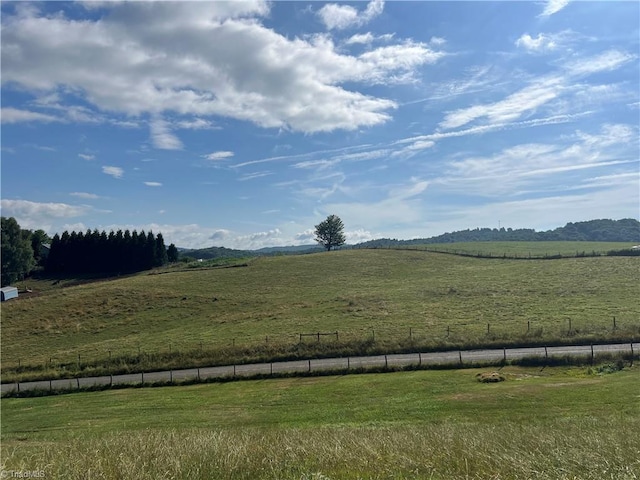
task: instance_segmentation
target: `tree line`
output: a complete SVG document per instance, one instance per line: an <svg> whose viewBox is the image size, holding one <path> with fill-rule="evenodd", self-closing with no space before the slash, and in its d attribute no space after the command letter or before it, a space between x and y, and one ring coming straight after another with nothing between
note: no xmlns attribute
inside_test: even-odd
<svg viewBox="0 0 640 480"><path fill-rule="evenodd" d="M589 221L570 223L552 230L538 232L533 229L492 228L482 228L470 229L448 233L433 237L408 240L401 240L385 238L364 242L356 246L363 248L381 248L394 246L432 244L489 241L589 241L612 242L640 242L640 222L634 219L623 219L619 220L601 219Z"/></svg>
<svg viewBox="0 0 640 480"><path fill-rule="evenodd" d="M162 234L155 235L151 232L122 230L108 232L88 229L85 233L65 231L62 235L56 234L51 238L42 230L34 230L22 229L14 217L1 217L1 285L6 286L23 279L37 268L52 274L83 274L132 272L154 268L178 260L178 249L172 244L166 248Z"/></svg>
<svg viewBox="0 0 640 480"><path fill-rule="evenodd" d="M177 248L172 243L167 249L161 232L154 236L153 232L121 230L107 234L105 231L89 230L85 233L65 231L62 235L54 234L45 266L46 273L109 273L139 271L161 266L169 262L177 261L178 255Z"/></svg>

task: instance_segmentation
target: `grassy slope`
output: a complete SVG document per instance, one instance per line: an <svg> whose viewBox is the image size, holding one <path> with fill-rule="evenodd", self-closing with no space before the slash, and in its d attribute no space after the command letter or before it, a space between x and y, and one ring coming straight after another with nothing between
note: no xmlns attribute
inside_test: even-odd
<svg viewBox="0 0 640 480"><path fill-rule="evenodd" d="M572 319L574 329L604 333L612 327L612 316L617 317L619 328L638 328L640 287L640 272L638 258L610 257L542 261L486 260L412 251L344 251L298 256L258 258L247 267L170 273L159 275L146 274L48 291L37 297L7 303L2 306L2 367L49 361L75 361L79 353L83 360L107 357L109 350L114 354L136 354L140 345L145 352L198 349L201 341L207 349L260 341L296 343L299 332L340 331L341 340L370 337L374 328L377 340L408 336L410 326L416 339L443 341L447 326L451 327L451 341L475 341L486 338L486 323L491 323L492 335L507 339L525 335L528 320L537 336L557 337L567 331L567 319Z"/></svg>
<svg viewBox="0 0 640 480"><path fill-rule="evenodd" d="M43 469L54 476L63 472L66 478L84 478L89 467L97 478L119 478L123 473L138 478L358 478L476 478L634 478L640 477L639 444L636 433L640 426L639 377L637 367L608 375L595 375L582 368L540 370L509 367L501 371L508 381L498 384L479 384L474 377L480 370L413 372L353 376L251 381L222 384L120 390L26 399L2 399L3 467L9 469Z"/></svg>

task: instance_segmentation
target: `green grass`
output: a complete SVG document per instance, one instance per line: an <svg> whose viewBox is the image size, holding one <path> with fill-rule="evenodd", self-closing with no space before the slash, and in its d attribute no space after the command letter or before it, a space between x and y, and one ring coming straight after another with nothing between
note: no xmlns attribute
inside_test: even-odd
<svg viewBox="0 0 640 480"><path fill-rule="evenodd" d="M494 257L539 258L558 256L569 257L575 257L595 255L605 255L610 251L629 249L635 244L624 242L581 242L559 241L530 242L497 241L493 242L466 242L422 245L414 248L425 248L429 250L485 256L489 255Z"/></svg>
<svg viewBox="0 0 640 480"><path fill-rule="evenodd" d="M448 346L496 345L637 338L640 333L640 271L637 257L574 258L549 261L487 260L413 251L365 250L253 259L243 268L217 268L160 274L154 272L60 288L43 279L28 285L41 295L2 304L2 363L3 381L29 378L30 370L24 365L38 366L35 375L77 373L78 354L83 374L100 373L99 368L120 371L304 356L368 353L381 350L398 351L414 348L444 348ZM339 340L324 336L320 343L309 337L299 346L299 333L339 331ZM617 330L613 332L613 317L617 317Z"/></svg>
<svg viewBox="0 0 640 480"><path fill-rule="evenodd" d="M225 478L231 479L368 478L595 478L640 479L640 442L636 434L640 423L640 375L637 367L621 371L580 368L531 369L506 366L500 373L507 379L499 384L478 383L475 375L486 370L432 371L270 380L192 386L118 390L25 399L2 399L2 468L9 470L43 470L53 478L87 478L91 469L91 478Z"/></svg>

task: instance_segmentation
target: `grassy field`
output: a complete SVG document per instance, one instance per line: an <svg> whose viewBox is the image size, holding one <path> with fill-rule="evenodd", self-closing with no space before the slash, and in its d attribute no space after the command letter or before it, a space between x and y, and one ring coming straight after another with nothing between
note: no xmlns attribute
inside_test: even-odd
<svg viewBox="0 0 640 480"><path fill-rule="evenodd" d="M29 283L33 296L2 304L2 363L3 381L29 378L29 364L52 374L77 373L78 363L84 374L100 373L90 365L104 365L110 369L169 367L309 355L366 353L378 350L398 351L419 347L424 349L483 344L499 346L516 343L637 338L640 333L640 259L629 257L605 257L531 261L477 259L416 251L364 250L252 259L245 267L142 273L137 275L64 287L47 279ZM322 337L320 343L312 337L304 337L301 345L299 333L337 332L339 336Z"/></svg>
<svg viewBox="0 0 640 480"><path fill-rule="evenodd" d="M445 244L430 244L414 247L418 248L425 248L429 250L482 256L489 255L494 257L539 258L556 256L569 257L604 255L608 252L632 248L633 244L622 242L569 242L565 241L547 242L519 242L507 241L497 242L464 242Z"/></svg>
<svg viewBox="0 0 640 480"><path fill-rule="evenodd" d="M2 469L18 471L43 471L47 478L101 478L336 479L449 478L640 479L640 442L637 433L640 423L640 378L638 366L618 371L614 368L530 368L506 367L500 372L506 381L495 384L478 383L475 376L487 370L431 371L236 382L224 384L118 390L25 399L2 399Z"/></svg>

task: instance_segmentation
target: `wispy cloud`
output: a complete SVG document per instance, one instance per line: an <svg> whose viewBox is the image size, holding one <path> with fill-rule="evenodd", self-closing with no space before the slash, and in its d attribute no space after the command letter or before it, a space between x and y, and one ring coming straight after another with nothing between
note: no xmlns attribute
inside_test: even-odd
<svg viewBox="0 0 640 480"><path fill-rule="evenodd" d="M151 187L159 187L163 185L162 183L158 182L149 181L145 181L144 184L145 185Z"/></svg>
<svg viewBox="0 0 640 480"><path fill-rule="evenodd" d="M183 145L179 138L171 132L169 123L161 119L157 118L151 121L150 126L151 139L155 148L166 150L179 150L183 148Z"/></svg>
<svg viewBox="0 0 640 480"><path fill-rule="evenodd" d="M88 161L93 160L95 159L95 155L89 154L82 154L82 153L77 156L81 158Z"/></svg>
<svg viewBox="0 0 640 480"><path fill-rule="evenodd" d="M123 176L124 172L123 168L112 166L103 166L102 168L102 172L115 178L120 178Z"/></svg>
<svg viewBox="0 0 640 480"><path fill-rule="evenodd" d="M90 193L82 192L73 192L69 194L69 195L85 199L91 199L91 200L100 198L98 195Z"/></svg>
<svg viewBox="0 0 640 480"><path fill-rule="evenodd" d="M255 179L271 175L273 175L273 172L265 171L263 172L257 172L244 175L237 180L242 181L246 181Z"/></svg>
<svg viewBox="0 0 640 480"><path fill-rule="evenodd" d="M2 123L11 124L16 123L39 122L49 123L61 121L59 118L51 115L25 110L8 107L0 109L0 118Z"/></svg>
<svg viewBox="0 0 640 480"><path fill-rule="evenodd" d="M543 12L538 16L543 17L549 17L553 15L566 7L570 2L570 0L547 0Z"/></svg>
<svg viewBox="0 0 640 480"><path fill-rule="evenodd" d="M234 156L234 152L230 151L218 151L205 155L203 155L203 158L214 161L230 159Z"/></svg>

